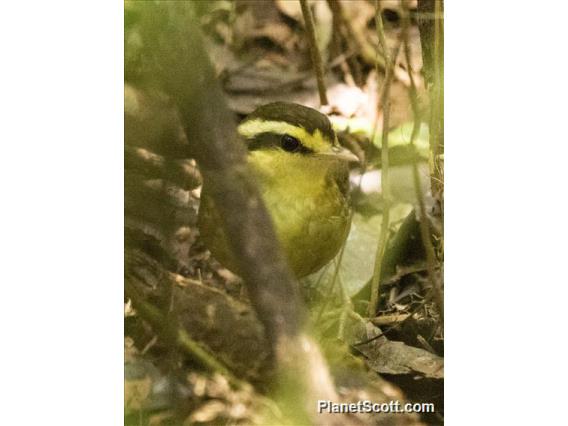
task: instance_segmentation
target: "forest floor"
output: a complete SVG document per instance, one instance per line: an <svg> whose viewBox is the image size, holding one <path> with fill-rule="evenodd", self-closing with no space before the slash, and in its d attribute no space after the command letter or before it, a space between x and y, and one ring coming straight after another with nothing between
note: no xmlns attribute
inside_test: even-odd
<svg viewBox="0 0 568 426"><path fill-rule="evenodd" d="M343 1L342 21L330 9L326 1L315 2L314 13L319 45L324 57L329 106L325 107L341 142L358 156L362 164L352 168L350 177L354 211L352 227L341 258L303 281L304 297L310 309L315 334L322 347L345 400L385 398L435 404L435 412L420 415L387 417L373 424L443 424L443 366L444 344L442 319L429 294L429 282L416 219L418 200L413 178L414 163L418 164L421 187L428 208L432 208L428 159L428 126L423 122L413 151L409 146L414 119L409 93L409 72L413 73L421 106L425 111L428 105L423 75L419 30L411 18L408 30L410 66L402 53L396 57L388 128L392 201L390 205L389 248L392 259L382 278L378 311L371 317L366 313L384 207L381 183L382 109L377 107L385 68L376 65L378 46L373 2ZM126 221L127 275L136 276L138 288L145 298L156 306L176 306L177 320L196 339L253 386L236 387L223 375L207 373L168 345L127 298L125 308L125 384L126 424L262 424L263 412L277 410L264 398L263 339L240 278L213 259L200 238L196 223L200 192L199 181L184 188L170 187L167 194L173 216L185 218L167 231L155 223L163 196L145 197L128 202L130 188L126 178ZM299 4L282 0L261 3L241 0L196 2L209 53L231 109L241 118L268 101L288 101L319 108L319 100ZM164 113L154 113L161 100L127 82L125 88L125 131L127 141L162 137L174 119ZM402 11L398 2L388 2L383 14L388 45L395 49L403 31ZM126 55L131 37L126 33ZM346 299L351 313L345 318ZM227 329L238 338L227 337ZM377 389L369 392L369 383Z"/></svg>

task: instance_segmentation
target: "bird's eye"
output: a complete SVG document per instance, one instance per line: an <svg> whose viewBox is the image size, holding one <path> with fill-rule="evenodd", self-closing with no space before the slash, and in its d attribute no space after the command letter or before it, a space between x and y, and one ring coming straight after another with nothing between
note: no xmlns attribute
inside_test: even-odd
<svg viewBox="0 0 568 426"><path fill-rule="evenodd" d="M289 135L286 134L282 136L281 141L281 147L286 151L290 152L294 152L298 150L300 146L300 142L295 138Z"/></svg>

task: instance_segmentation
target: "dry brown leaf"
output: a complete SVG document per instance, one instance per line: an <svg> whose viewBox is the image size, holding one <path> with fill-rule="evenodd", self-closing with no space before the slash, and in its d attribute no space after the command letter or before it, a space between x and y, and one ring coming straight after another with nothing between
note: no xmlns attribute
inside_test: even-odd
<svg viewBox="0 0 568 426"><path fill-rule="evenodd" d="M439 379L443 379L444 375L443 369L444 365L443 358L422 349L409 346L401 342L390 341L385 336L375 337L382 334L381 330L369 322L363 323L355 320L351 325L350 341L349 342L355 349L365 356L368 366L378 373L389 374L415 374L428 378ZM369 342L362 344L357 344L361 342Z"/></svg>

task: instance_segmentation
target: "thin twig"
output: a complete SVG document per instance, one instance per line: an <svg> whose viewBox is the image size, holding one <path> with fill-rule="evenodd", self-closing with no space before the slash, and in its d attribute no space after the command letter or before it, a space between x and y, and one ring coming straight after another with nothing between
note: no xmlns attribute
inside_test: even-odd
<svg viewBox="0 0 568 426"><path fill-rule="evenodd" d="M419 302L418 306L408 312L408 317L407 317L399 322L393 324L389 326L384 330L383 330L377 335L367 340L359 342L352 344L352 346L361 345L369 343L385 335L396 328L400 328L403 324L413 318L415 314L419 311L428 300L426 297L423 301Z"/></svg>
<svg viewBox="0 0 568 426"><path fill-rule="evenodd" d="M436 259L431 237L431 233L427 215L417 162L417 156L413 155L412 166L413 180L420 213L419 223L422 242L425 250L428 278L431 284L434 299L440 313L441 318L443 323L443 315L444 311L443 300L443 293L439 281L436 277L435 269ZM418 101L417 90L412 68L408 33L410 24L409 13L407 9L403 6L403 27L402 34L403 38L405 59L407 63L407 69L411 84L409 88L409 95L414 118L414 122L410 140L410 146L414 155L415 151L415 141L418 135L421 124L421 116Z"/></svg>
<svg viewBox="0 0 568 426"><path fill-rule="evenodd" d="M362 50L356 41L349 23L345 18L341 4L338 0L326 0L333 16L333 35L339 52L344 44L346 51L354 51L358 54ZM342 64L346 69L344 70L346 81L352 80L355 84L362 85L363 83L363 78L360 65L355 57L348 57L346 63Z"/></svg>
<svg viewBox="0 0 568 426"><path fill-rule="evenodd" d="M390 87L393 76L393 61L387 46L385 37L380 5L376 1L376 11L375 18L378 37L384 53L386 64L386 71L385 80L380 95L380 102L383 110L382 123L381 166L381 187L383 199L383 214L375 261L374 270L371 285L371 297L368 309L368 317L374 317L378 307L380 284L380 278L382 270L382 263L387 243L390 217L390 207L391 199L388 170L389 166L388 139L390 107ZM378 63L377 66L377 75L378 73Z"/></svg>
<svg viewBox="0 0 568 426"><path fill-rule="evenodd" d="M441 175L443 172L443 155L444 151L443 134L444 113L443 78L443 1L436 1L434 7L434 57L433 66L434 70L433 89L434 96L433 103L433 113L431 117L431 121L435 126L434 130L435 134L434 171L433 176ZM432 180L437 198L440 203L441 217L441 224L443 229L444 200L443 187L443 179Z"/></svg>
<svg viewBox="0 0 568 426"><path fill-rule="evenodd" d="M328 105L328 101L324 79L324 73L321 56L317 44L315 32L315 27L312 15L307 0L300 0L301 7L307 31L311 57L316 75L318 89L321 105Z"/></svg>
<svg viewBox="0 0 568 426"><path fill-rule="evenodd" d="M405 320L411 316L407 312L402 314L382 315L371 319L370 321L375 325L381 327L379 326L384 326L391 325L405 321Z"/></svg>
<svg viewBox="0 0 568 426"><path fill-rule="evenodd" d="M318 322L326 309L329 302L333 297L333 293L335 289L335 285L338 279L339 270L343 257L347 241L345 240L342 245L334 266L334 270L331 282L329 286L329 295L324 301L322 305L316 318L316 323ZM353 216L353 212L351 212L348 223L351 223Z"/></svg>

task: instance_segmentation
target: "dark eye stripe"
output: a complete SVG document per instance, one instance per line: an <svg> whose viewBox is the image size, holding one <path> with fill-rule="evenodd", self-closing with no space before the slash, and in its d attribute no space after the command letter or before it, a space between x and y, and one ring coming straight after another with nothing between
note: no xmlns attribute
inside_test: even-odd
<svg viewBox="0 0 568 426"><path fill-rule="evenodd" d="M283 135L274 133L267 132L256 135L254 138L247 140L248 151L252 151L262 149L282 149L282 141ZM301 144L301 140L298 148L294 151L295 153L306 154L313 153L313 150L310 149Z"/></svg>

